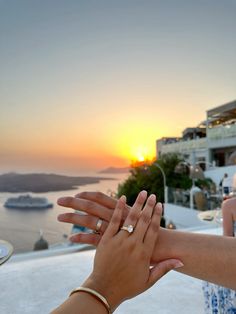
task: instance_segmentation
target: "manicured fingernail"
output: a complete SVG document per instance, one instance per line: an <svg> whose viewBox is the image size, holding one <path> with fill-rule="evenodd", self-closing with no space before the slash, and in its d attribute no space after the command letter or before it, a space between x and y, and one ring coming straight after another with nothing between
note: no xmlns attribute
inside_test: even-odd
<svg viewBox="0 0 236 314"><path fill-rule="evenodd" d="M156 195L152 194L149 196L149 200L153 201L154 203L156 200Z"/></svg>
<svg viewBox="0 0 236 314"><path fill-rule="evenodd" d="M143 197L147 197L147 192L148 191L144 190L140 192L140 195Z"/></svg>
<svg viewBox="0 0 236 314"><path fill-rule="evenodd" d="M158 202L156 206L156 209L159 214L162 214L163 206L162 208L162 203Z"/></svg>
<svg viewBox="0 0 236 314"><path fill-rule="evenodd" d="M176 269L184 266L184 264L180 261L178 259L174 265L174 269Z"/></svg>
<svg viewBox="0 0 236 314"><path fill-rule="evenodd" d="M121 202L126 203L126 197L127 196L123 195L120 197L120 201L123 201Z"/></svg>
<svg viewBox="0 0 236 314"><path fill-rule="evenodd" d="M60 204L62 204L66 201L67 197L61 197L57 199L57 203Z"/></svg>

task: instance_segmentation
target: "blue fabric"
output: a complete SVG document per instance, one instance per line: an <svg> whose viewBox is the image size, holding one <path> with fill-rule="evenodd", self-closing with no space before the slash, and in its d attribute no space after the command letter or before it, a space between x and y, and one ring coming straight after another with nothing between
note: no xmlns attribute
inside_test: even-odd
<svg viewBox="0 0 236 314"><path fill-rule="evenodd" d="M212 284L208 282L203 282L203 290L205 302L205 314L236 314L236 291L227 288Z"/></svg>

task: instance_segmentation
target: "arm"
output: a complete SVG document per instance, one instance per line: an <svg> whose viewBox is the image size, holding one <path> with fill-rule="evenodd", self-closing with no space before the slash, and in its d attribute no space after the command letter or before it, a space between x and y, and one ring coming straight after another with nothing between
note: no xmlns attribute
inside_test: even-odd
<svg viewBox="0 0 236 314"><path fill-rule="evenodd" d="M147 200L147 193L144 191L139 194L124 223L124 226L132 225L134 229L131 231L123 230L120 227L122 220L122 215L125 210L125 196L118 201L110 222L99 244L95 255L93 271L86 281L81 285L85 288L93 289L106 299L110 307L112 312L125 300L133 297L141 293L149 288L160 278L171 269L184 266L179 260L173 259L163 261L155 265L150 270L151 258L154 247L159 234L159 229L162 206L159 202L157 205L155 195L151 195ZM98 302L94 297L89 294L80 291L75 293L71 296L57 309L52 312L54 314L81 314L88 314L93 313L104 314L108 312L103 304Z"/></svg>
<svg viewBox="0 0 236 314"><path fill-rule="evenodd" d="M185 266L181 268L181 272L194 277L228 287L236 290L236 238L200 234L162 229L160 231L158 240L153 253L153 260L156 261L161 260L164 258L179 258Z"/></svg>
<svg viewBox="0 0 236 314"><path fill-rule="evenodd" d="M178 258L183 262L185 266L181 268L181 272L191 276L213 282L236 290L236 240L233 238L184 232L162 229L160 229L159 239L153 252L152 261L155 262L169 258ZM99 217L103 219L102 234L105 229L109 220L109 216L115 207L116 200L111 198L100 192L83 192L76 196L76 198L67 198L59 199L58 204L76 209L83 210L89 214L84 218L74 214L65 214L59 216L59 220L65 222L81 224L95 230L96 222ZM97 245L101 239L101 235L87 234L78 234L72 237L72 241ZM130 209L127 207L127 211Z"/></svg>
<svg viewBox="0 0 236 314"><path fill-rule="evenodd" d="M222 204L222 208L223 226L223 232L224 236L229 236L233 237L234 236L233 221L232 207L233 205L236 206L236 203L235 201L230 199L225 201ZM235 204L233 204L234 202Z"/></svg>
<svg viewBox="0 0 236 314"><path fill-rule="evenodd" d="M103 304L97 300L92 296L86 293L76 293L78 294L74 294L70 297L61 305L56 309L51 312L51 314L79 314L81 313L92 314L96 311L97 314L107 314L107 311Z"/></svg>

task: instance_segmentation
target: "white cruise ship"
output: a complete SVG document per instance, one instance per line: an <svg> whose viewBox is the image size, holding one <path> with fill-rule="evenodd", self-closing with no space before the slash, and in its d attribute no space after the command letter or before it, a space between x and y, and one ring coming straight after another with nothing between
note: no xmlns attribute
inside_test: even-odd
<svg viewBox="0 0 236 314"><path fill-rule="evenodd" d="M52 208L53 206L53 204L48 202L47 198L41 197L33 197L29 195L21 195L21 196L13 198L8 198L4 205L6 208L25 209L41 209Z"/></svg>

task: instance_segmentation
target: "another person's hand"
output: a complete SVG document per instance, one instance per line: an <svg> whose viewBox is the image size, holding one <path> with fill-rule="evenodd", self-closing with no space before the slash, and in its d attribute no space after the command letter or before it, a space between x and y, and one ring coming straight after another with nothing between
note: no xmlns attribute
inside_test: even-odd
<svg viewBox="0 0 236 314"><path fill-rule="evenodd" d="M94 268L92 273L82 286L93 289L97 291L105 297L113 310L121 303L125 300L133 297L141 293L150 287L165 274L172 269L184 266L179 260L175 259L165 260L150 268L151 258L154 247L157 240L162 210L162 206L160 203L156 204L156 197L152 194L147 200L147 195L146 191L142 191L138 196L125 221L123 226L133 226L133 231L129 231L120 229L122 218L126 205L124 196L119 199L110 222L97 248L94 263Z"/></svg>
<svg viewBox="0 0 236 314"><path fill-rule="evenodd" d="M100 240L102 235L105 231L111 218L117 203L117 200L113 198L108 196L101 192L82 192L73 197L63 197L59 198L57 202L61 206L74 209L74 210L83 211L85 215L74 213L64 213L59 215L58 218L59 221L83 226L95 231L98 219L102 219L102 224L98 234L88 233L79 233L74 235L69 238L73 242L91 244L97 246ZM130 208L126 203L123 211L122 218L123 222L125 220L128 214Z"/></svg>

